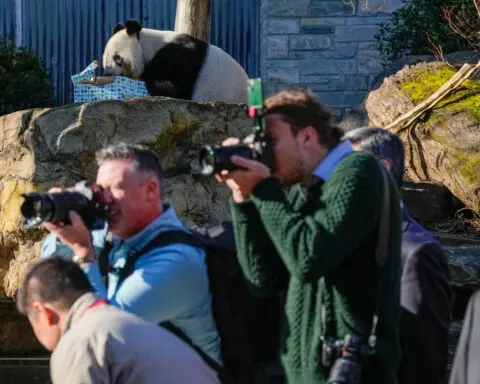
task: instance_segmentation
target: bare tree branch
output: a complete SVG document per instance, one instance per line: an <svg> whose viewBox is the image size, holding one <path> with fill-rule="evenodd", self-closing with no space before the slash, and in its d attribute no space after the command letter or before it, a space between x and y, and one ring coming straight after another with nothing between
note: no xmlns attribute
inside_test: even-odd
<svg viewBox="0 0 480 384"><path fill-rule="evenodd" d="M429 48L429 49L438 61L441 61L446 62L446 60L445 60L442 48L439 44L434 43L430 36L427 33L427 37Z"/></svg>
<svg viewBox="0 0 480 384"><path fill-rule="evenodd" d="M459 10L452 6L443 6L441 9L442 15L448 23L451 29L462 38L468 41L469 44L478 49L480 46L480 0L472 0L476 9L476 13L468 12L465 10Z"/></svg>

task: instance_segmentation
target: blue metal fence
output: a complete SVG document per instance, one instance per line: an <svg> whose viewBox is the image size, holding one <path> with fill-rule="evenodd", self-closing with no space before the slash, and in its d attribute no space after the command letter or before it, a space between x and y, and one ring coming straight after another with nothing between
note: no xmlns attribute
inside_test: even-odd
<svg viewBox="0 0 480 384"><path fill-rule="evenodd" d="M115 25L130 18L139 19L145 27L157 29L174 29L176 0L21 0L22 44L35 50L43 61L52 78L56 98L63 103L71 102L73 98L73 90L70 76L82 70L94 59L101 60L104 47ZM260 69L259 36L260 25L259 16L260 0L211 0L211 17L210 42L220 47L232 55L246 70L250 77L259 76ZM15 24L15 0L0 0L0 37L14 32Z"/></svg>
<svg viewBox="0 0 480 384"><path fill-rule="evenodd" d="M0 0L0 36L6 37L10 37L14 38L15 28L15 0Z"/></svg>

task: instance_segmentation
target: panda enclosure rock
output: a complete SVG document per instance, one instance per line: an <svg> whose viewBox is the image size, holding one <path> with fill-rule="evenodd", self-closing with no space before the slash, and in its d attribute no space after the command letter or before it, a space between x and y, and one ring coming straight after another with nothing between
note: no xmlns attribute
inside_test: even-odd
<svg viewBox="0 0 480 384"><path fill-rule="evenodd" d="M405 145L406 161L406 176L413 181L431 181L440 183L446 187L468 207L480 214L480 79L471 79L464 82L461 87L442 100L410 129L398 132ZM365 103L370 125L384 127L428 98L455 74L456 70L441 62L433 62L406 66L394 75L386 78L381 86L370 93Z"/></svg>
<svg viewBox="0 0 480 384"><path fill-rule="evenodd" d="M23 200L20 194L33 191L46 191L53 186L69 187L81 179L96 180L95 151L103 146L120 141L144 144L160 152L163 156L166 179L166 195L179 212L180 216L190 224L200 225L226 218L228 214L225 204L227 189L212 177L200 181L190 173L195 168L201 145L208 143L218 143L230 136L243 136L252 129L252 121L247 117L246 107L221 103L197 103L173 99L147 98L142 100L116 101L105 101L82 104L72 104L53 109L20 111L0 118L0 138L2 145L0 152L0 234L4 267L8 264L8 272L4 270L3 288L8 295L12 295L16 288L18 278L25 265L37 255L43 230L21 230L20 204Z"/></svg>
<svg viewBox="0 0 480 384"><path fill-rule="evenodd" d="M67 105L59 108L27 110L0 117L0 256L0 299L14 294L26 266L37 257L45 232L39 229L23 230L19 208L23 199L20 194L33 191L46 191L53 186L68 187L83 179L95 180L96 170L94 155L96 150L111 143L122 141L147 145L163 154L166 177L166 194L182 219L192 226L217 222L228 217L227 201L228 189L213 178L200 178L191 173L191 166L195 169L201 145L209 143L215 144L230 136L244 136L251 131L252 123L247 114L246 106L221 103L197 103L181 100L158 98L146 98L141 100L111 101ZM13 312L1 313L4 307L0 307L0 351L22 349L31 342L33 346L38 346L30 332L30 327Z"/></svg>

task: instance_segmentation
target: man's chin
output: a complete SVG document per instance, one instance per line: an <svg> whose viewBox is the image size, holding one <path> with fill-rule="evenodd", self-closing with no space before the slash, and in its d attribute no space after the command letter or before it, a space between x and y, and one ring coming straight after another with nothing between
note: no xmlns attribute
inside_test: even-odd
<svg viewBox="0 0 480 384"><path fill-rule="evenodd" d="M108 218L107 222L109 231L111 232L115 231L118 227L119 222L118 218Z"/></svg>
<svg viewBox="0 0 480 384"><path fill-rule="evenodd" d="M277 178L279 181L282 187L288 187L296 183L294 182L292 182L289 178L283 177L281 175L273 173L272 176Z"/></svg>

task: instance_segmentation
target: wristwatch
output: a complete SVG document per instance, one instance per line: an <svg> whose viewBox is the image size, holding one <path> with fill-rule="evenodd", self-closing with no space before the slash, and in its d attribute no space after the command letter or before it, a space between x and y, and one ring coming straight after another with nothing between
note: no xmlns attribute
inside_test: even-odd
<svg viewBox="0 0 480 384"><path fill-rule="evenodd" d="M79 265L87 263L95 263L96 260L95 257L90 254L85 255L87 256L81 257L77 255L74 255L72 260Z"/></svg>

